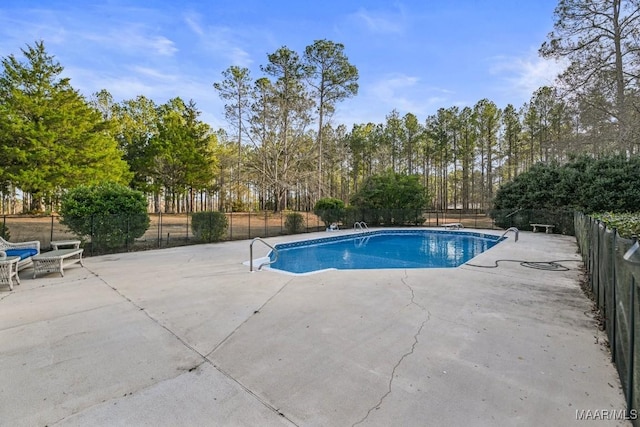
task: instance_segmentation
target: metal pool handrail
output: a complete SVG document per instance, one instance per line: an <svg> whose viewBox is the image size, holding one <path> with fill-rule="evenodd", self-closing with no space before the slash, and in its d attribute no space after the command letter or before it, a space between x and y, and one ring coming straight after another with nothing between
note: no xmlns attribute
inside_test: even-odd
<svg viewBox="0 0 640 427"><path fill-rule="evenodd" d="M517 242L518 241L519 231L516 227L510 227L504 232L500 238L501 240L509 231L513 231L515 234L515 242Z"/></svg>
<svg viewBox="0 0 640 427"><path fill-rule="evenodd" d="M362 232L366 231L364 230L368 231L368 227L366 223L363 221L359 221L361 222L355 222L354 225L354 230L357 230L359 227Z"/></svg>
<svg viewBox="0 0 640 427"><path fill-rule="evenodd" d="M256 237L251 241L250 246L250 272L253 272L253 245L256 241L260 241L271 249L275 254L274 260L270 261L266 261L262 263L258 266L257 270L260 270L263 266L272 264L276 262L278 258L279 254L278 250L259 237Z"/></svg>

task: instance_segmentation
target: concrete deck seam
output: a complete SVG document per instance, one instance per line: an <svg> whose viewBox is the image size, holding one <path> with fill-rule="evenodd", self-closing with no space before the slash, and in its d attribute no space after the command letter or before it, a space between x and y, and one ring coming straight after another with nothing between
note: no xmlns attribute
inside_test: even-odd
<svg viewBox="0 0 640 427"><path fill-rule="evenodd" d="M263 405L281 417L289 422L294 426L298 427L299 425L285 415L285 414L265 400L230 374L209 360L207 360L213 367L230 380L234 382L242 389Z"/></svg>
<svg viewBox="0 0 640 427"><path fill-rule="evenodd" d="M0 297L0 301L3 301L4 299L9 297L15 293L12 291L11 291L5 295L3 295Z"/></svg>
<svg viewBox="0 0 640 427"><path fill-rule="evenodd" d="M21 292L31 292L45 287L52 286L57 286L55 287L64 286L76 282L80 282L86 279L83 277L80 278L74 279L66 281L64 284L58 283L52 284L46 283L42 283L41 285L33 287L26 289L25 288L17 289L16 286L23 286L18 284L14 285L14 290L9 291L4 295L0 296L0 301L8 297L17 293L17 291Z"/></svg>
<svg viewBox="0 0 640 427"><path fill-rule="evenodd" d="M141 311L153 322L168 332L178 340L178 341L198 355L206 362L206 357L202 354L173 331L166 326L162 324L159 320L150 315L145 308L136 303L131 299L118 290L118 289L111 285L103 278L98 274L87 268L87 270L103 283L110 288L115 292L122 298ZM203 363L200 363L193 368L199 367Z"/></svg>
<svg viewBox="0 0 640 427"><path fill-rule="evenodd" d="M367 412L364 417L351 426L354 427L365 422L373 411L380 408L383 402L392 392L392 386L395 376L396 371L405 359L414 353L416 347L419 341L419 337L424 327L431 318L431 313L423 306L415 302L415 294L413 288L405 282L406 276L400 280L411 292L411 302L406 306L413 304L419 307L421 310L426 312L426 317L422 322L416 333L414 335L414 341L409 351L404 353L393 367L388 384L387 390L381 397L376 404L371 407Z"/></svg>
<svg viewBox="0 0 640 427"><path fill-rule="evenodd" d="M203 363L208 363L215 369L232 381L236 383L243 390L267 408L288 421L293 425L298 426L294 422L276 408L261 398L254 392L244 385L239 381L216 365L210 360L207 357L212 353L236 331L279 294L291 281L286 283L264 303L237 327L224 339L210 352L205 356L185 341L170 329L151 316L145 309L123 294L116 288L112 286L98 274L89 269L86 269L92 274L124 299L143 312L152 321L175 337L181 343L186 347L202 358L202 362L184 372L189 372L200 367Z"/></svg>
<svg viewBox="0 0 640 427"><path fill-rule="evenodd" d="M242 322L235 328L216 345L214 347L211 351L204 356L206 359L210 356L235 334L238 330L257 314L261 312L263 308L273 300L277 296L282 292L293 279L290 279L281 287L270 297L256 310L251 314Z"/></svg>

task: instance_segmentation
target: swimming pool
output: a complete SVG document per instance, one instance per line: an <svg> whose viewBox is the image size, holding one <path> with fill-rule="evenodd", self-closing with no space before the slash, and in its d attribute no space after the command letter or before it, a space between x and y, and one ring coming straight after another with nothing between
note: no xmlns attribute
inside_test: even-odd
<svg viewBox="0 0 640 427"><path fill-rule="evenodd" d="M477 255L491 248L500 241L500 237L477 232L471 232L428 230L380 230L353 234L280 244L275 246L279 254L276 262L269 268L298 274L330 269L356 269L437 268L456 267L465 263ZM276 255L272 251L268 256L272 261Z"/></svg>

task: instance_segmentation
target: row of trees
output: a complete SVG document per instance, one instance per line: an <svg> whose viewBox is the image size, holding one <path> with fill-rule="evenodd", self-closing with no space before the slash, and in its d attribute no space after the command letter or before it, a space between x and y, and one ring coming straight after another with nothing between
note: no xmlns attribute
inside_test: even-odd
<svg viewBox="0 0 640 427"><path fill-rule="evenodd" d="M640 94L638 90L640 39L640 0L560 0L556 9L554 29L539 51L543 57L565 60L569 65L559 78L556 87L542 87L533 94L530 101L519 107L509 105L501 108L488 99L481 100L472 107L445 107L422 120L410 112L402 116L395 110L388 115L385 122L356 124L352 127L323 125L327 121L317 120L319 139L300 137L290 143L307 160L294 163L279 160L276 154L282 153L254 135L262 135L255 130L273 129L259 113L261 78L255 82L255 89L244 92L245 104L241 103L238 80L228 79L239 71L232 67L224 73L227 86L236 89L227 92L223 99L235 99L226 106L237 113L226 116L237 123L238 147L237 174L239 182L250 183L238 188L237 198L247 198L241 191L259 183L254 169L261 155L269 159L266 163L280 168L293 167L288 176L296 178L284 186L298 202L297 207L309 207L304 201L317 199L324 194L347 201L367 178L388 170L398 173L419 174L435 208L442 209L453 207L466 209L490 207L497 188L538 163L566 162L570 155L585 154L596 157L615 152L629 157L638 153L640 130ZM319 177L316 187L312 178L316 164ZM241 73L246 79L242 87L251 88L248 76ZM279 105L271 104L272 111L279 111ZM240 117L241 104L248 107ZM247 140L244 151L240 149Z"/></svg>
<svg viewBox="0 0 640 427"><path fill-rule="evenodd" d="M109 93L103 90L87 100L72 87L68 78L60 77L64 68L47 53L42 41L22 51L27 61L21 62L14 55L3 59L0 77L0 189L4 212L17 191L22 192L25 211L57 210L60 197L65 191L78 186L110 182L126 184L149 195L157 212L163 202L168 210L175 210L179 203L195 205L198 191L214 192L218 162L224 151L211 127L199 120L200 113L193 102L186 103L177 97L160 106L142 96L116 104Z"/></svg>
<svg viewBox="0 0 640 427"><path fill-rule="evenodd" d="M249 191L261 200L260 207L285 208L290 202L291 190L300 180L301 172L309 184L316 168L317 188L322 188L322 153L324 123L333 112L336 102L357 93L357 70L344 56L342 45L321 39L307 48L302 59L285 46L268 56L269 63L261 68L267 74L249 88L249 70L231 66L224 74L225 80L214 85L224 99L230 102L226 107L226 117L237 125L235 138L221 130L215 132L199 119L200 112L193 101L185 103L179 96L160 106L143 95L116 104L108 91L102 90L87 100L71 87L69 79L61 77L62 68L39 42L22 50L26 60L22 62L12 55L2 60L3 68L0 78L0 155L0 185L3 203L18 190L24 194L25 210L56 209L61 192L79 185L106 181L125 182L149 195L155 210L177 211L205 209L243 209L247 207ZM315 119L319 125L316 131L309 128ZM80 157L92 155L95 161ZM73 115L74 108L84 113Z"/></svg>
<svg viewBox="0 0 640 427"><path fill-rule="evenodd" d="M212 199L205 196L217 192L224 181L219 175L220 163L229 157L227 148L220 144L218 136L209 125L199 119L200 112L192 101L186 103L180 98L174 98L159 106L145 96L139 96L135 99L114 103L110 94L104 90L94 96L91 103L102 112L104 120L110 124L111 131L132 174L130 186L150 196L152 200L151 208L156 212L163 210L170 212L212 209Z"/></svg>
<svg viewBox="0 0 640 427"><path fill-rule="evenodd" d="M243 184L250 183L249 188L256 188L263 208L270 204L277 210L289 206L289 197L293 191L299 203L301 197L305 199L307 209L312 198L316 200L325 194L325 165L327 148L334 144L333 129L329 123L337 103L358 93L358 70L347 58L342 44L326 40L318 40L306 47L302 56L285 46L268 55L268 63L260 68L265 75L253 81L247 68L232 66L223 72L224 80L213 84L221 98L226 101L225 115L234 132L237 143L237 159L233 173L236 184L236 191L232 196L237 200L246 199L248 189ZM317 126L314 131L309 127L315 122Z"/></svg>
<svg viewBox="0 0 640 427"><path fill-rule="evenodd" d="M213 87L224 101L229 131L215 131L200 120L196 104L175 98L160 106L144 96L116 103L105 89L86 101L61 74L63 69L46 51L42 41L24 50L25 63L12 56L3 59L0 77L0 190L4 198L21 190L30 210L55 209L59 194L76 185L107 181L123 182L150 195L152 210L189 211L208 209L311 209L316 200L330 196L346 201L361 188L366 179L387 172L418 176L435 208L490 208L497 188L538 163L566 162L571 154L584 153L596 157L615 151L626 156L637 154L640 131L640 94L638 90L640 39L640 0L559 0L554 30L539 51L545 57L566 59L570 65L554 87L541 87L525 105L500 107L488 99L479 100L473 107L446 107L425 118L392 110L384 122L334 126L331 119L338 103L358 93L358 70L350 63L341 44L325 40L316 41L299 54L284 46L268 56L260 77L254 80L247 69L231 65Z"/></svg>
<svg viewBox="0 0 640 427"><path fill-rule="evenodd" d="M90 107L82 96L72 88L68 78L59 77L63 68L46 53L43 43L39 43L23 52L27 62L23 63L13 56L2 59L3 70L0 76L0 190L5 201L6 196L14 194L16 189L21 189L30 208L41 209L44 203L51 205L63 189L71 188L81 183L93 184L106 180L127 183L130 177L126 162L122 158L116 142L111 136L108 123L104 121L98 111Z"/></svg>

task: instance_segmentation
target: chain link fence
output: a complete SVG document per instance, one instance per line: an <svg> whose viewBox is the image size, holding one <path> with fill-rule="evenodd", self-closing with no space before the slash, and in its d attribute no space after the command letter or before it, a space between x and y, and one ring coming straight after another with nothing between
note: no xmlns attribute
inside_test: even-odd
<svg viewBox="0 0 640 427"><path fill-rule="evenodd" d="M51 247L50 241L80 239L87 256L109 253L154 249L229 240L239 240L323 231L333 224L341 229L353 229L356 222L364 221L369 227L388 226L404 226L439 227L445 224L460 223L466 228L479 229L504 229L515 226L522 230L531 230L530 224L543 222L555 225L554 232L573 235L573 227L566 225L566 213L527 210L493 211L452 209L445 211L426 210L420 211L401 209L349 209L338 212L321 212L317 215L310 211L274 211L225 213L226 221L222 235L201 239L194 230L192 214L171 214L159 213L149 214L149 225L143 233L137 233L141 220L120 215L101 216L80 221L90 232L80 238L70 231L57 215L39 216L17 215L3 215L0 219L0 235L8 236L7 240L17 242L21 241L40 240L43 252ZM106 238L103 234L109 230L119 230ZM322 219L330 219L331 224Z"/></svg>
<svg viewBox="0 0 640 427"><path fill-rule="evenodd" d="M3 215L0 219L0 234L13 242L39 240L43 251L49 250L51 241L74 239L81 239L87 256L109 253L154 249L229 240L238 240L322 231L329 227L321 217L310 211L285 211L279 212L263 211L225 213L226 225L224 234L218 239L198 239L193 230L192 214L171 214L159 213L149 214L149 226L143 234L138 236L133 225L140 221L120 215L102 216L85 220L89 230L119 229L118 239L107 242L90 233L79 238L63 223L58 215L35 216L23 215ZM355 222L364 221L371 226L413 226L434 227L453 222L458 222L469 228L491 229L496 227L491 217L484 211L464 211L460 210L407 212L407 210L353 210L348 215L340 214L336 225L341 229L352 229Z"/></svg>
<svg viewBox="0 0 640 427"><path fill-rule="evenodd" d="M522 231L533 231L532 224L548 224L553 226L553 232L558 234L571 235L575 235L574 224L574 211L563 209L550 210L536 209L505 209L501 210L494 210L490 211L490 215L493 219L496 226L506 229L511 227L515 227Z"/></svg>
<svg viewBox="0 0 640 427"><path fill-rule="evenodd" d="M589 288L600 312L608 339L613 361L618 371L627 402L627 411L640 409L640 289L640 265L625 260L624 256L634 244L635 240L622 238L615 229L607 228L605 224L581 213L575 213L575 227L577 243L588 273ZM634 426L640 426L639 420L633 420Z"/></svg>

